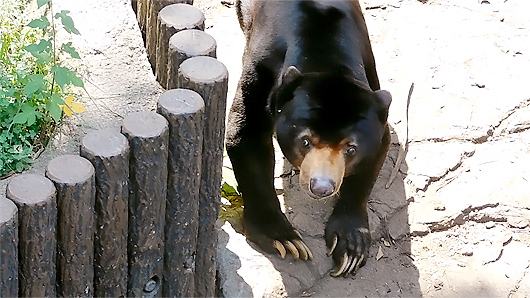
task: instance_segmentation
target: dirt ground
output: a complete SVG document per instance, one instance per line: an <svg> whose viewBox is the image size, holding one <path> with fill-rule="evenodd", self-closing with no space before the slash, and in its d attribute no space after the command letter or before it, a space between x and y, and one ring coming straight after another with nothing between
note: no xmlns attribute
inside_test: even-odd
<svg viewBox="0 0 530 298"><path fill-rule="evenodd" d="M334 200L313 201L298 192L298 176L280 175L292 171L278 151L276 185L289 219L301 231L314 256L313 262L301 262L262 253L236 232L238 223L221 222L219 234L219 283L222 295L228 297L530 297L530 95L528 90L530 62L529 18L530 0L363 0L362 4L371 38L382 88L393 93L389 122L393 130L392 146L370 201L370 220L373 242L368 263L352 278L332 278L328 275L332 266L321 237ZM78 152L80 139L90 130L108 127L119 129L123 117L137 110L154 110L157 97L163 92L152 74L129 0L55 0L56 11L67 8L81 34L72 40L84 59L77 67L84 77L89 96L80 92L78 97L88 111L66 122L29 172L43 173L49 159L61 154ZM231 1L211 0L194 0L206 17L206 31L218 41L217 57L229 70L229 101L233 96L240 72L244 40L239 28ZM386 187L400 149L408 150L394 182ZM414 86L411 96L407 122L407 98L412 82ZM0 194L4 193L8 179L0 181Z"/></svg>

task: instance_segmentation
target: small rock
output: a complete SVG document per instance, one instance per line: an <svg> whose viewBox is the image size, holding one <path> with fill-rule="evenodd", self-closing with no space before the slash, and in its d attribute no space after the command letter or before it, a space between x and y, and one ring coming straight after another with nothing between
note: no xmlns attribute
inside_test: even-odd
<svg viewBox="0 0 530 298"><path fill-rule="evenodd" d="M528 219L523 218L519 217L511 217L509 218L508 219L508 223L510 226L510 227L522 229L527 227L530 223Z"/></svg>
<svg viewBox="0 0 530 298"><path fill-rule="evenodd" d="M485 225L487 229L490 229L494 227L495 225L496 224L492 221L487 221Z"/></svg>
<svg viewBox="0 0 530 298"><path fill-rule="evenodd" d="M442 280L436 280L433 284L433 285L436 290L440 290L442 289L444 284Z"/></svg>
<svg viewBox="0 0 530 298"><path fill-rule="evenodd" d="M503 245L501 244L492 244L494 245L489 245L482 249L480 255L482 261L482 265L484 265L498 261L501 257L503 252Z"/></svg>
<svg viewBox="0 0 530 298"><path fill-rule="evenodd" d="M472 256L473 254L473 250L471 246L469 245L464 246L461 250L460 253L465 256Z"/></svg>
<svg viewBox="0 0 530 298"><path fill-rule="evenodd" d="M382 248L380 245L376 256L376 260L380 260L384 255L382 249Z"/></svg>
<svg viewBox="0 0 530 298"><path fill-rule="evenodd" d="M506 245L512 240L513 236L512 232L508 230L504 230L506 231L503 231L502 235L499 236L499 239L504 246Z"/></svg>
<svg viewBox="0 0 530 298"><path fill-rule="evenodd" d="M436 206L435 205L434 210L439 211L445 211L446 209L445 205L440 204Z"/></svg>
<svg viewBox="0 0 530 298"><path fill-rule="evenodd" d="M466 267L468 264L469 263L465 260L459 260L457 263L458 266L461 267Z"/></svg>
<svg viewBox="0 0 530 298"><path fill-rule="evenodd" d="M411 235L416 236L424 236L428 234L429 234L430 231L428 226L424 224L414 223L410 225L410 231Z"/></svg>

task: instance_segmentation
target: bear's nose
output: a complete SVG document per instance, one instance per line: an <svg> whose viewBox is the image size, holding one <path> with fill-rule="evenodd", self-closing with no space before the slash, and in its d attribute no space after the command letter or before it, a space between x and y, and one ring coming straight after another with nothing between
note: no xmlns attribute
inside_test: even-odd
<svg viewBox="0 0 530 298"><path fill-rule="evenodd" d="M322 198L332 195L335 189L335 184L332 180L325 178L312 178L310 181L310 191L315 195Z"/></svg>

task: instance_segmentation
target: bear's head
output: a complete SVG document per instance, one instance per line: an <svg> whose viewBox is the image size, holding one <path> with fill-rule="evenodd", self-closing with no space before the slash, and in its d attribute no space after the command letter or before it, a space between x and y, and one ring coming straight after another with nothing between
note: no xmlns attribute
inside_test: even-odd
<svg viewBox="0 0 530 298"><path fill-rule="evenodd" d="M302 74L293 65L283 71L276 86L271 93L269 107L275 119L276 136L282 151L291 164L300 169L300 186L313 198L326 198L337 193L345 176L351 175L368 163L373 162L379 150L385 130L391 98L390 92L382 90L373 91L365 84L344 73L312 73Z"/></svg>

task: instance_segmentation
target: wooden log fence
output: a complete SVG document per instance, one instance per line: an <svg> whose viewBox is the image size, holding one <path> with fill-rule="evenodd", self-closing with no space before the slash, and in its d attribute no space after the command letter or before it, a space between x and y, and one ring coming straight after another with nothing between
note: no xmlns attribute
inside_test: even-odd
<svg viewBox="0 0 530 298"><path fill-rule="evenodd" d="M55 283L56 279L56 242L57 213L56 190L52 182L41 175L31 174L25 174L13 178L7 188L6 196L17 205L19 213L19 254L24 257L19 259L19 277L20 295L24 297L56 297Z"/></svg>
<svg viewBox="0 0 530 298"><path fill-rule="evenodd" d="M58 297L93 297L93 290L94 268L93 264L94 254L94 215L95 183L94 168L88 160L76 155L63 155L53 159L47 164L46 175L54 184L57 191L57 270Z"/></svg>
<svg viewBox="0 0 530 298"><path fill-rule="evenodd" d="M157 111L169 121L170 136L169 142L168 177L168 187L166 211L165 234L164 274L163 297L193 297L195 288L194 281L197 238L199 221L199 197L202 151L204 102L201 96L193 91L184 89L168 90L159 98Z"/></svg>
<svg viewBox="0 0 530 298"><path fill-rule="evenodd" d="M199 56L207 56L216 58L216 41L211 35L199 30L190 29L181 31L175 34L170 38L168 46L168 53L167 76L166 89L172 89L177 88L177 80L179 65L188 58Z"/></svg>
<svg viewBox="0 0 530 298"><path fill-rule="evenodd" d="M172 4L174 5L169 5L160 10L157 21L157 44L154 53L156 58L155 71L156 78L164 88L167 88L168 68L168 46L170 38L176 33L189 29L204 30L205 26L205 18L203 14L199 9L187 4Z"/></svg>
<svg viewBox="0 0 530 298"><path fill-rule="evenodd" d="M218 190L222 180L222 166L227 88L228 84L228 72L225 66L215 58L203 56L198 56L186 60L180 65L178 75L178 87L194 90L202 96L205 102L205 110L204 114L205 124L209 129L204 131L203 140L202 165L202 171L199 195L199 226L195 276L196 280L195 296L200 297L212 297L215 293L215 280L217 264L216 250L211 248L217 248L217 232L215 225L220 209L221 192Z"/></svg>
<svg viewBox="0 0 530 298"><path fill-rule="evenodd" d="M94 210L96 227L94 238L94 293L97 298L107 296L118 297L127 295L127 266L128 262L127 251L128 217L129 185L129 144L127 138L118 131L109 128L90 132L81 140L80 155L90 161L95 169L95 181L96 189Z"/></svg>
<svg viewBox="0 0 530 298"><path fill-rule="evenodd" d="M0 253L0 297L16 297L19 293L19 289L18 270L19 266L18 249L18 208L13 202L5 197L5 194L0 194L0 242L1 246Z"/></svg>
<svg viewBox="0 0 530 298"><path fill-rule="evenodd" d="M215 225L219 214L221 177L228 74L225 66L215 58L215 40L201 30L188 28L174 33L163 46L167 61L160 64L167 76L166 83L172 82L171 88L160 96L157 107L157 113L148 111L133 113L124 119L121 129L111 128L89 132L81 142L79 154L58 156L48 163L44 174L20 174L9 181L6 194L0 194L0 297L55 297L215 297L217 256L217 230ZM153 18L151 12L163 10L162 4L174 5L171 1L133 0L132 4L145 30ZM191 1L172 1L191 4Z"/></svg>

